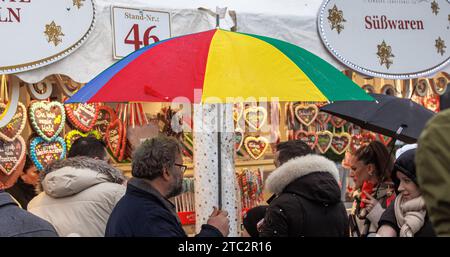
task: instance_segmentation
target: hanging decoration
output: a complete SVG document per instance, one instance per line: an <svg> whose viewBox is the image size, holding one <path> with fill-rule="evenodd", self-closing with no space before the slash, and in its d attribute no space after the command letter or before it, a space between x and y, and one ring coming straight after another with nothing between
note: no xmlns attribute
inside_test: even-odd
<svg viewBox="0 0 450 257"><path fill-rule="evenodd" d="M387 136L385 136L381 134L377 134L377 137L380 142L387 146L392 140L392 138Z"/></svg>
<svg viewBox="0 0 450 257"><path fill-rule="evenodd" d="M86 133L76 130L72 130L66 134L65 139L66 144L67 148L67 151L70 151L72 145L75 141L81 137L86 137L90 136L94 137L99 140L101 140L102 137L99 131L93 130Z"/></svg>
<svg viewBox="0 0 450 257"><path fill-rule="evenodd" d="M25 126L27 118L26 109L24 105L22 103L18 102L18 104L16 112L9 123L5 126L0 128L0 139L2 139L10 142L15 140L22 132ZM6 111L7 105L3 103L0 102L0 113L2 113Z"/></svg>
<svg viewBox="0 0 450 257"><path fill-rule="evenodd" d="M363 140L363 136L360 134L353 134L351 138L351 142L350 147L352 153L355 153L360 147L364 145Z"/></svg>
<svg viewBox="0 0 450 257"><path fill-rule="evenodd" d="M337 128L341 128L346 122L345 120L340 118L336 116L332 116L331 118L331 122L334 127Z"/></svg>
<svg viewBox="0 0 450 257"><path fill-rule="evenodd" d="M250 209L259 205L263 202L263 180L262 171L259 169L254 170L248 169L244 169L236 173L238 184L240 191L241 200L242 214L244 214Z"/></svg>
<svg viewBox="0 0 450 257"><path fill-rule="evenodd" d="M304 142L312 149L314 149L316 146L318 142L318 137L315 131L309 131L309 132L302 129L303 130L298 130L295 134L295 138L298 139L302 140Z"/></svg>
<svg viewBox="0 0 450 257"><path fill-rule="evenodd" d="M62 137L54 137L54 140L49 142L40 137L37 137L31 140L30 147L30 152L31 158L35 165L38 170L42 171L50 164L57 160L64 159L66 155L66 145Z"/></svg>
<svg viewBox="0 0 450 257"><path fill-rule="evenodd" d="M44 100L49 99L53 91L53 85L49 83L45 82L41 82L37 83L27 84L27 88L30 95L33 99L38 100Z"/></svg>
<svg viewBox="0 0 450 257"><path fill-rule="evenodd" d="M258 106L253 106L246 108L244 111L244 118L247 124L251 127L256 130L260 130L264 124L267 118L267 111L264 107Z"/></svg>
<svg viewBox="0 0 450 257"><path fill-rule="evenodd" d="M0 140L0 168L1 172L2 172L8 176L15 171L17 167L25 156L26 146L24 140L21 136L17 136L14 140L10 141L6 141Z"/></svg>
<svg viewBox="0 0 450 257"><path fill-rule="evenodd" d="M107 146L108 148L116 159L119 159L121 150L122 140L124 131L124 127L122 121L119 119L114 120L116 121L111 122L107 128L106 133L106 140Z"/></svg>
<svg viewBox="0 0 450 257"><path fill-rule="evenodd" d="M332 151L339 155L343 154L350 146L351 139L351 135L345 132L341 132L339 133L334 133L332 138L331 147Z"/></svg>
<svg viewBox="0 0 450 257"><path fill-rule="evenodd" d="M12 86L8 88L7 78L8 78L4 73L1 78L0 89L0 102L6 104L6 106L5 110L1 113L0 114L0 128L1 128L7 125L11 120L16 112L19 100L19 96L20 92L19 93L20 86L16 83L12 84ZM11 97L9 97L8 89L11 89Z"/></svg>
<svg viewBox="0 0 450 257"><path fill-rule="evenodd" d="M320 125L324 126L328 125L327 124L331 119L331 115L327 113L323 112L319 112L317 116L316 120Z"/></svg>
<svg viewBox="0 0 450 257"><path fill-rule="evenodd" d="M317 132L318 141L317 146L318 150L323 154L328 151L331 146L333 137L333 134L329 131L326 130L324 131Z"/></svg>
<svg viewBox="0 0 450 257"><path fill-rule="evenodd" d="M93 129L96 123L99 112L99 103L78 103L76 104L66 104L64 105L68 119L73 126L83 132L87 132Z"/></svg>
<svg viewBox="0 0 450 257"><path fill-rule="evenodd" d="M244 133L242 129L241 128L237 128L235 129L234 138L235 148L235 152L238 152L241 148L243 144L244 140Z"/></svg>
<svg viewBox="0 0 450 257"><path fill-rule="evenodd" d="M53 141L59 135L63 128L66 119L63 105L61 103L54 101L50 102L46 101L42 101L38 102L31 103L29 114L31 122L32 127L38 134L41 137L48 142Z"/></svg>
<svg viewBox="0 0 450 257"><path fill-rule="evenodd" d="M247 152L252 158L256 160L263 156L269 146L267 138L266 138L262 136L255 137L251 136L249 136L245 138L244 143L245 148Z"/></svg>
<svg viewBox="0 0 450 257"><path fill-rule="evenodd" d="M102 105L98 107L99 111L98 114L97 119L93 128L94 129L98 131L103 139L105 138L107 128L111 122L115 121L117 118L117 116L114 110L108 106L104 105Z"/></svg>
<svg viewBox="0 0 450 257"><path fill-rule="evenodd" d="M243 102L233 103L233 118L235 122L238 122L239 120L242 116L244 108L244 106Z"/></svg>
<svg viewBox="0 0 450 257"><path fill-rule="evenodd" d="M296 117L300 123L306 126L308 126L312 124L315 120L319 112L318 108L315 104L303 105L302 104L296 106L294 112Z"/></svg>

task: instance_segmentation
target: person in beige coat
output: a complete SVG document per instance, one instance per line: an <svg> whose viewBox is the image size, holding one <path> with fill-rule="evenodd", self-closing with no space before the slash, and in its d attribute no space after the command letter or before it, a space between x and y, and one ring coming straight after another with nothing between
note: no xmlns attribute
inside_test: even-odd
<svg viewBox="0 0 450 257"><path fill-rule="evenodd" d="M55 228L59 236L68 236L99 237L104 236L107 221L112 211L116 204L125 193L125 178L121 172L108 164L105 160L106 153L103 145L93 139L85 139L81 138L81 141L76 141L72 147L67 159L57 161L46 168L42 182L43 191L30 202L27 209L32 213L50 222ZM80 153L85 152L87 156L72 156L82 154Z"/></svg>

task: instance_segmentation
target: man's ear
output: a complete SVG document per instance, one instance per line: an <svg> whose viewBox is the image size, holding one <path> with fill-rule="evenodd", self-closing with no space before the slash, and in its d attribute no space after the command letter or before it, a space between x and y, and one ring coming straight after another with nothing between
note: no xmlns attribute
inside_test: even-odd
<svg viewBox="0 0 450 257"><path fill-rule="evenodd" d="M163 167L162 176L163 179L165 180L169 180L171 176L170 172L169 171L166 167Z"/></svg>
<svg viewBox="0 0 450 257"><path fill-rule="evenodd" d="M372 164L368 164L367 166L367 170L370 176L376 175L375 174L375 165L371 163Z"/></svg>

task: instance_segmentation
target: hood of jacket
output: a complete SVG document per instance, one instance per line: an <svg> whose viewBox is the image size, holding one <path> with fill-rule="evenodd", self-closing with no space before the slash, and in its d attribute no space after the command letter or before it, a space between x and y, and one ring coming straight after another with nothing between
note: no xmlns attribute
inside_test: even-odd
<svg viewBox="0 0 450 257"><path fill-rule="evenodd" d="M305 156L294 158L288 161L273 171L268 177L266 181L266 189L276 194L285 193L293 193L314 201L326 203L335 203L340 201L339 174L338 170L334 162L320 155L311 154Z"/></svg>
<svg viewBox="0 0 450 257"><path fill-rule="evenodd" d="M50 165L45 171L44 179L42 181L42 186L47 195L56 198L60 198L70 196L78 193L97 184L107 182L121 184L126 180L122 172L106 163L105 161L94 159L87 157L74 157L58 161Z"/></svg>

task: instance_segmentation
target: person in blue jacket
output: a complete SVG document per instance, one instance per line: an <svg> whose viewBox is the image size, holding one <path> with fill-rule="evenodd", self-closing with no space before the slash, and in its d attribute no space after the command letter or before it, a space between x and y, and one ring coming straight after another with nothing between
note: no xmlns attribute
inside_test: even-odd
<svg viewBox="0 0 450 257"><path fill-rule="evenodd" d="M181 193L183 174L187 167L182 164L181 148L176 139L162 136L145 141L134 153L132 167L132 178L128 181L126 193L119 201L113 210L108 221L105 236L110 237L186 237L174 205L168 199ZM214 237L228 236L229 231L229 222L226 211L215 209L197 236Z"/></svg>

